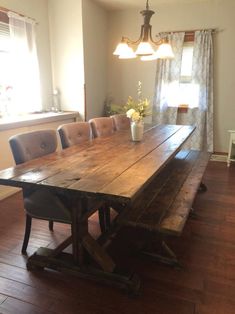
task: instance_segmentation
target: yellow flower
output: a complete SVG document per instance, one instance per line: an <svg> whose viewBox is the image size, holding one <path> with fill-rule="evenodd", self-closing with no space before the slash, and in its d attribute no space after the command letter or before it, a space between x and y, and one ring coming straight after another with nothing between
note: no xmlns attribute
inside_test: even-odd
<svg viewBox="0 0 235 314"><path fill-rule="evenodd" d="M135 111L136 112L133 112L131 119L132 117L132 121L136 122L141 120L141 117L139 112Z"/></svg>
<svg viewBox="0 0 235 314"><path fill-rule="evenodd" d="M124 107L127 113L127 116L133 120L131 121L139 121L143 119L145 117L151 114L151 112L149 108L149 101L147 98L143 99L142 96L142 84L139 80L138 85L138 98L139 99L135 100L130 96L129 96L126 104Z"/></svg>

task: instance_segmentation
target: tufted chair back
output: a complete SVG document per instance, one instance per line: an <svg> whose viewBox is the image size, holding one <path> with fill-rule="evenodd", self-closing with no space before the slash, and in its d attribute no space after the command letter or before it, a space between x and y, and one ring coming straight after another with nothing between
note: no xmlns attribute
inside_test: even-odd
<svg viewBox="0 0 235 314"><path fill-rule="evenodd" d="M111 116L114 121L115 128L117 131L130 129L130 119L125 115L127 114L116 114L112 116Z"/></svg>
<svg viewBox="0 0 235 314"><path fill-rule="evenodd" d="M115 132L113 119L110 117L97 117L99 118L94 118L90 120L89 119L90 126L91 124L92 132L94 137L100 137L112 135Z"/></svg>
<svg viewBox="0 0 235 314"><path fill-rule="evenodd" d="M56 131L52 130L39 130L20 134L10 137L9 142L13 155L16 164L20 164L33 159L55 152L57 146L57 142Z"/></svg>
<svg viewBox="0 0 235 314"><path fill-rule="evenodd" d="M24 239L22 249L22 253L25 254L27 249L31 230L31 224L32 218L35 218L49 221L49 229L53 231L53 221L61 222L71 224L71 215L63 199L58 195L44 189L33 191L23 191L24 201L24 206L26 213L26 222ZM13 156L17 165L33 159L55 152L57 147L57 136L55 130L40 130L19 134L11 137L9 141Z"/></svg>
<svg viewBox="0 0 235 314"><path fill-rule="evenodd" d="M70 123L64 124L60 126L59 125L58 132L60 136L62 147L64 149L73 145L81 143L90 139L91 139L92 135L90 125L88 122L74 122Z"/></svg>

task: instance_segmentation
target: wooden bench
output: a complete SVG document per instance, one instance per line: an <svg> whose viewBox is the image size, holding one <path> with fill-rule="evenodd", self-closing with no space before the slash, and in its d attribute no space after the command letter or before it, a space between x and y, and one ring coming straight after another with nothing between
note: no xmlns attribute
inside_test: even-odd
<svg viewBox="0 0 235 314"><path fill-rule="evenodd" d="M120 216L118 220L119 224L132 227L145 229L151 232L156 232L162 235L169 235L180 236L192 207L193 202L196 194L200 188L203 175L210 157L209 153L194 151L180 151L175 157L160 173L147 187L135 201L132 206L124 211ZM163 240L162 244L171 259L155 254L155 257L169 264L178 264L175 254L169 248ZM154 254L145 252L149 255Z"/></svg>

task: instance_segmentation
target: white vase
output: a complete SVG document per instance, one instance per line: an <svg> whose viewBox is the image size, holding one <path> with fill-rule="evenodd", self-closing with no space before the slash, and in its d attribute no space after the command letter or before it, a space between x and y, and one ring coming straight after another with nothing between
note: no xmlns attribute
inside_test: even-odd
<svg viewBox="0 0 235 314"><path fill-rule="evenodd" d="M144 129L144 124L143 120L141 120L137 122L131 122L131 132L132 140L135 141L141 141L143 137Z"/></svg>

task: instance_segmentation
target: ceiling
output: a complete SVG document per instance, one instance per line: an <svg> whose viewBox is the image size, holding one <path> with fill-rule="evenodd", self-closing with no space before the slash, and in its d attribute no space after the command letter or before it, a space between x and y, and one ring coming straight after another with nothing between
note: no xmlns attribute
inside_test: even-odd
<svg viewBox="0 0 235 314"><path fill-rule="evenodd" d="M120 10L130 8L139 8L144 9L146 4L146 0L93 0L100 4L108 10ZM209 0L149 0L149 4L150 8L161 4L180 3L187 3L204 2Z"/></svg>

